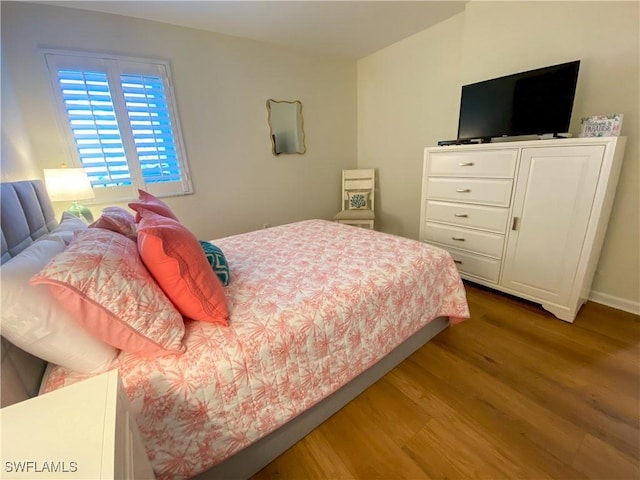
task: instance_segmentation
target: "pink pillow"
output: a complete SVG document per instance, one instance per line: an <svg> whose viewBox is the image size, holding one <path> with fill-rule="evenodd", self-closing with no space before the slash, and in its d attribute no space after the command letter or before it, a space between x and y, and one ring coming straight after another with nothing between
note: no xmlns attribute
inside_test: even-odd
<svg viewBox="0 0 640 480"><path fill-rule="evenodd" d="M184 347L181 342L185 332L183 319L155 282L140 259L135 242L118 233L99 228L91 228L78 233L65 251L57 255L29 282L33 285L46 284L59 302L88 331L105 342L127 352L149 355L184 352Z"/></svg>
<svg viewBox="0 0 640 480"><path fill-rule="evenodd" d="M169 207L163 201L151 194L143 190L139 189L138 191L139 195L139 202L130 202L127 206L136 212L135 220L137 224L140 220L140 216L139 209L143 208L156 213L162 216L176 220L178 220Z"/></svg>
<svg viewBox="0 0 640 480"><path fill-rule="evenodd" d="M227 326L229 317L223 286L208 262L204 252L196 237L185 227L176 220L159 215L152 211L141 208L139 212L141 219L138 226L138 249L142 260L164 292L183 315L195 320L221 324Z"/></svg>
<svg viewBox="0 0 640 480"><path fill-rule="evenodd" d="M135 241L137 240L137 235L135 217L131 213L120 207L115 206L103 208L101 216L96 221L89 225L90 228L101 228L113 231L121 234Z"/></svg>

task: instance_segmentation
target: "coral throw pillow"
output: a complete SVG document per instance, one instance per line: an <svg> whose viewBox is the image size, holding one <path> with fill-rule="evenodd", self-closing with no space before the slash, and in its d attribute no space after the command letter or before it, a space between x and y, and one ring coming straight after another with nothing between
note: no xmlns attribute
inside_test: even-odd
<svg viewBox="0 0 640 480"><path fill-rule="evenodd" d="M185 332L183 319L153 279L140 259L135 242L118 233L99 228L90 228L77 234L67 249L53 258L29 283L33 285L46 284L59 302L82 325L91 333L105 342L127 352L151 355L183 352L182 338Z"/></svg>
<svg viewBox="0 0 640 480"><path fill-rule="evenodd" d="M155 212L157 214L177 221L178 219L169 207L163 201L151 194L143 190L139 189L138 191L139 195L139 200L136 202L132 202L128 204L129 208L137 212L134 221L139 222L141 217L140 216L139 209L143 208L149 211Z"/></svg>
<svg viewBox="0 0 640 480"><path fill-rule="evenodd" d="M150 210L139 208L141 219L138 225L138 248L142 260L157 282L183 316L196 320L221 324L227 326L229 317L223 286L208 262L202 247L194 234L176 220L162 216Z"/></svg>

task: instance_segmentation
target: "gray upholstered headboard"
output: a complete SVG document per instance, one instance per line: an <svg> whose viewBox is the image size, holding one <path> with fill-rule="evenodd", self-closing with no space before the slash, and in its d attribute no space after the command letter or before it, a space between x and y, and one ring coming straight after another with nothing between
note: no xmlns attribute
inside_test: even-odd
<svg viewBox="0 0 640 480"><path fill-rule="evenodd" d="M4 263L33 243L36 239L52 230L57 224L54 211L44 185L41 180L0 183L0 221L2 234L1 241L1 263Z"/></svg>
<svg viewBox="0 0 640 480"><path fill-rule="evenodd" d="M0 183L1 263L5 263L33 243L36 239L52 230L57 224L54 211L42 180L33 180L7 183ZM0 403L3 407L37 395L41 379L46 366L46 362L25 352L2 338L1 349L1 392Z"/></svg>

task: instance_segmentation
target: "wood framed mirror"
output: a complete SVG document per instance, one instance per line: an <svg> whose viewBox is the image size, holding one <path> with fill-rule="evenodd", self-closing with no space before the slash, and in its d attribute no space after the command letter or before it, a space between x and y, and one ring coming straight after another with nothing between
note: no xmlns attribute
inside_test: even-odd
<svg viewBox="0 0 640 480"><path fill-rule="evenodd" d="M268 121L272 146L272 151L274 155L287 154L304 154L306 151L302 105L301 101L280 101L269 99L266 103L268 114Z"/></svg>

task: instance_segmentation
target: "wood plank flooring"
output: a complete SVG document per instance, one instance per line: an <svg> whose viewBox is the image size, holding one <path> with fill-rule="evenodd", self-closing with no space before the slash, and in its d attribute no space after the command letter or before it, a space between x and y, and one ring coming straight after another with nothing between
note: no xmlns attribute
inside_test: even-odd
<svg viewBox="0 0 640 480"><path fill-rule="evenodd" d="M260 472L252 480L275 479L587 479L640 479L640 317L590 302L582 308L574 324L564 323L534 304L467 283L467 293L472 319L444 331Z"/></svg>

